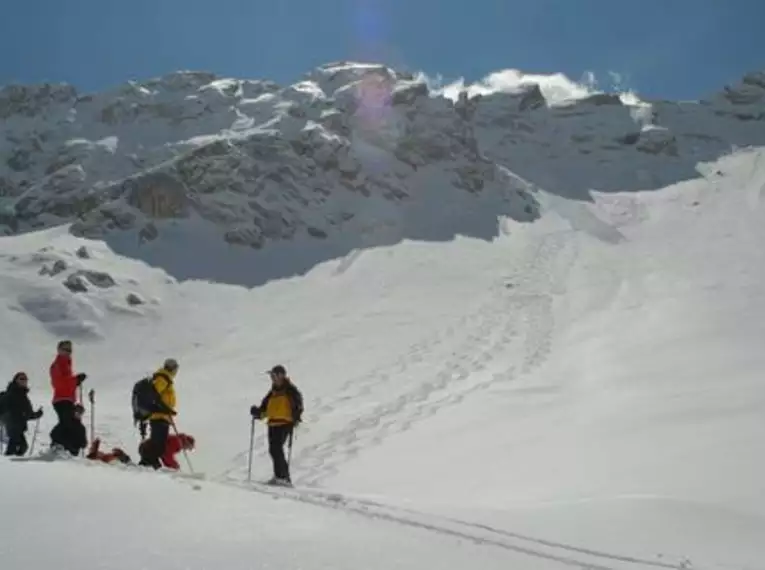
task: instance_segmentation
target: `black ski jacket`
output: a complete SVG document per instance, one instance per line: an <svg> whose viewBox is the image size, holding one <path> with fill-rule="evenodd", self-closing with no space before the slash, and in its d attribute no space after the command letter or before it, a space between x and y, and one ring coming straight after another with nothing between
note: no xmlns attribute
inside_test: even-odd
<svg viewBox="0 0 765 570"><path fill-rule="evenodd" d="M11 381L8 385L4 397L4 408L5 412L1 418L8 431L21 431L22 433L27 431L27 422L31 419L35 419L39 417L38 413L33 410L31 402L28 396L29 389L22 386L15 381Z"/></svg>

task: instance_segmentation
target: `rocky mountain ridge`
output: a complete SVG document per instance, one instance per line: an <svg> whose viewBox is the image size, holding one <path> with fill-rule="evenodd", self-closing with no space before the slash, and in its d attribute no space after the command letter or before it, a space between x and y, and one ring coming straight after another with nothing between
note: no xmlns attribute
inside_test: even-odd
<svg viewBox="0 0 765 570"><path fill-rule="evenodd" d="M373 64L340 62L320 66L295 85L281 87L270 81L227 79L200 72L180 72L141 82L130 82L111 91L84 95L67 85L7 86L0 89L0 236L67 223L75 235L102 238L116 232L134 232L136 241L145 244L160 239L167 224L206 223L228 242L262 249L267 243L299 237L325 239L344 233L364 234L385 231L397 235L427 237L422 212L435 226L443 216L455 220L467 209L486 203L498 214L529 222L539 215L538 189L585 200L591 191L651 189L699 175L697 163L715 159L736 147L765 144L765 73L750 73L738 84L699 102L642 101L623 95L600 93L563 102L549 100L538 84L472 97L464 90L453 100L429 86L427 78Z"/></svg>

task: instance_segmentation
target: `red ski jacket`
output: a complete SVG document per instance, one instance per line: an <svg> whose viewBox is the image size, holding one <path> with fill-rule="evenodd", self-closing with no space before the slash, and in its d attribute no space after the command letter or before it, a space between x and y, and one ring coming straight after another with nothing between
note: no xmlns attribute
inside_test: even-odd
<svg viewBox="0 0 765 570"><path fill-rule="evenodd" d="M69 401L76 402L77 380L72 371L72 361L71 356L63 354L58 354L50 367L50 372L51 382L53 389L53 403L60 401Z"/></svg>

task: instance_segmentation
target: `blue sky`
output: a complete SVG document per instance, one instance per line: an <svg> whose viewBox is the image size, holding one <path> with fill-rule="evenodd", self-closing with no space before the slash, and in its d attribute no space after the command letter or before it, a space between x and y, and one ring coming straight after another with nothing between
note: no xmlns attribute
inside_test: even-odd
<svg viewBox="0 0 765 570"><path fill-rule="evenodd" d="M716 90L750 70L765 69L765 0L357 0L9 0L0 20L0 84L16 82L66 81L85 91L104 89L131 79L142 79L178 69L204 70L227 76L273 79L280 83L291 83L318 64L341 59L376 60L453 79L477 80L494 70L514 68L531 73L561 72L578 80L586 70L607 81L608 71L619 72L638 93L653 97L696 98Z"/></svg>

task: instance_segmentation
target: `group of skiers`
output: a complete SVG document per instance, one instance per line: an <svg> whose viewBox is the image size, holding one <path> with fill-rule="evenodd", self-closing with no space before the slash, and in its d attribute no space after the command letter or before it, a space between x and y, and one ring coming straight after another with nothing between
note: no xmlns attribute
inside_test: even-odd
<svg viewBox="0 0 765 570"><path fill-rule="evenodd" d="M175 454L195 449L195 439L191 436L177 431L174 418L177 414L174 382L180 366L175 359L169 357L153 375L136 383L133 392L133 418L140 431L141 441L138 450L140 458L139 465L158 468L180 469ZM291 380L283 366L277 365L268 371L272 381L271 387L259 405L254 405L249 409L253 420L267 420L269 451L273 464L274 477L268 483L290 485L291 479L288 460L285 456L284 447L287 442L291 445L295 427L301 422L303 410L303 396ZM74 373L72 361L73 345L69 339L58 342L56 356L50 367L50 380L53 391L52 402L58 421L50 433L51 448L68 452L75 457L88 446L86 429L83 423L84 408L82 394L82 385L88 377L85 373ZM34 410L29 397L29 378L25 372L18 372L0 395L0 428L4 428L7 440L5 456L24 456L29 449L26 435L29 420L39 420L43 414L42 408ZM86 458L106 462L132 463L129 455L117 447L108 452L100 451L101 439L93 437ZM150 433L146 439L147 423Z"/></svg>

